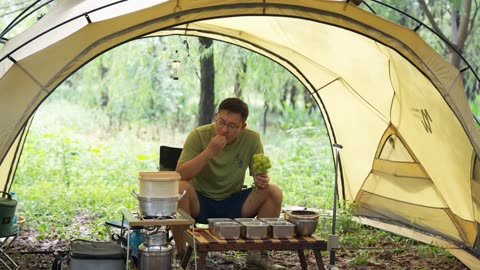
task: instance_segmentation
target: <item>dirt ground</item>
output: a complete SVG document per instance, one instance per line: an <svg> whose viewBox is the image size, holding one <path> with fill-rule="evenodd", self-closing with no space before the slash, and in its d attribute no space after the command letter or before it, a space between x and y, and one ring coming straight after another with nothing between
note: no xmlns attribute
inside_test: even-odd
<svg viewBox="0 0 480 270"><path fill-rule="evenodd" d="M424 270L428 269L437 270L463 270L468 268L460 262L454 259L446 260L433 255L429 256L421 255L415 248L398 250L392 248L385 247L371 254L368 260L361 263L356 262L359 254L360 250L344 250L337 252L336 261L336 265L341 269L349 270L358 269L368 269L409 270L420 269ZM20 269L36 270L39 269L52 269L52 264L55 258L55 252L68 251L69 241L61 240L38 240L38 232L22 230L13 247L8 253L18 264ZM208 257L205 269L210 270L233 269L247 269L245 263L245 252L211 252ZM271 257L274 262L285 266L290 270L294 270L301 269L297 252L279 252L271 253ZM317 269L314 254L307 250L305 253L309 269ZM322 253L324 265L327 267L329 263L329 253ZM196 269L192 260L188 269ZM1 264L0 269L7 269ZM69 269L65 267L61 269Z"/></svg>

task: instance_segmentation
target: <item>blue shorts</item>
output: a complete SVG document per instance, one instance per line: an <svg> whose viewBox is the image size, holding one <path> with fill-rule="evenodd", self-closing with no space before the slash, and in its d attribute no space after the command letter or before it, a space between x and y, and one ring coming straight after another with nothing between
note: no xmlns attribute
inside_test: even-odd
<svg viewBox="0 0 480 270"><path fill-rule="evenodd" d="M197 223L208 224L208 218L237 218L241 217L242 208L247 198L253 189L248 187L247 189L243 189L239 192L221 201L217 201L207 197L197 191L197 196L199 201L200 207L200 211L199 215L196 219Z"/></svg>

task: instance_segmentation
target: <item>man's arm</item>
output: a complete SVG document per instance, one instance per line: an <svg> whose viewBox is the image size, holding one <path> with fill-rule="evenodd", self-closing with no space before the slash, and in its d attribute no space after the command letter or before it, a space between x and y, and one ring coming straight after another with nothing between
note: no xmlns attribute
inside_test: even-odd
<svg viewBox="0 0 480 270"><path fill-rule="evenodd" d="M180 163L177 166L176 170L180 175L182 180L190 181L200 173L212 158L221 152L224 148L226 144L226 137L219 135L217 135L210 141L206 149L204 150L198 155L194 158L186 162Z"/></svg>
<svg viewBox="0 0 480 270"><path fill-rule="evenodd" d="M180 175L182 180L188 180L188 181L192 180L195 176L199 174L203 168L207 165L209 161L213 156L207 148L194 158L192 160L182 163L178 163L177 166L176 170Z"/></svg>

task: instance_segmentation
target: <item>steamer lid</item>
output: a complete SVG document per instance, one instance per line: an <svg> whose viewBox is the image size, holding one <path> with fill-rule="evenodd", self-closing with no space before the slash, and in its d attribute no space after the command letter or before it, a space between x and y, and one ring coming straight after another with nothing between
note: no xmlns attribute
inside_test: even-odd
<svg viewBox="0 0 480 270"><path fill-rule="evenodd" d="M139 177L140 181L179 181L180 179L180 174L174 171L161 171L159 172L141 172L139 173Z"/></svg>

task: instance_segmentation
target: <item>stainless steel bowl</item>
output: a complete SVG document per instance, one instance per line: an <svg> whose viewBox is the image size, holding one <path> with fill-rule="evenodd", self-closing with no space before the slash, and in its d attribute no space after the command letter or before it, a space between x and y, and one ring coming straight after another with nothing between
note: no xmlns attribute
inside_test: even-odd
<svg viewBox="0 0 480 270"><path fill-rule="evenodd" d="M314 233L316 229L318 224L319 214L315 212L311 211L287 211L285 214L285 219L291 223L295 224L295 234L298 236L310 236Z"/></svg>
<svg viewBox="0 0 480 270"><path fill-rule="evenodd" d="M310 236L314 233L316 229L318 224L318 220L299 220L295 221L290 221L295 224L295 234L298 236Z"/></svg>

